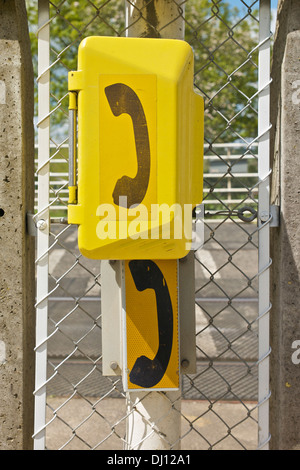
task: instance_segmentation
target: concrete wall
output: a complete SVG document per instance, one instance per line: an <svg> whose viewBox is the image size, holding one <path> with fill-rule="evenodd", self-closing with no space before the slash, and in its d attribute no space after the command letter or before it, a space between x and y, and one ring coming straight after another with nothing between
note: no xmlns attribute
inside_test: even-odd
<svg viewBox="0 0 300 470"><path fill-rule="evenodd" d="M271 255L273 262L271 269L271 300L273 307L271 313L271 369L270 432L272 436L270 444L271 449L300 449L300 396L299 392L300 380L300 292L299 283L300 261L300 225L299 221L300 205L300 4L299 0L279 0L277 27L273 52L271 98L271 120L273 127L271 135L271 161L273 158L273 171L271 193L271 203L280 205L280 227L271 229Z"/></svg>
<svg viewBox="0 0 300 470"><path fill-rule="evenodd" d="M0 0L0 449L11 450L29 449L32 445L33 421L34 357L34 238L28 235L26 229L26 213L33 210L33 172L34 150L33 109L33 74L25 4L23 0Z"/></svg>

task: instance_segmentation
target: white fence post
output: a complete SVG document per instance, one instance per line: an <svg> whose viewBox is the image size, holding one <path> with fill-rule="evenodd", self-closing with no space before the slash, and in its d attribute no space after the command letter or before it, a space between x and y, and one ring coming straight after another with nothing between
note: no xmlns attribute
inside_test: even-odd
<svg viewBox="0 0 300 470"><path fill-rule="evenodd" d="M36 323L36 368L35 391L35 400L34 447L36 451L45 449L46 397L47 363L47 332L48 310L48 258L49 236L49 165L50 149L49 145L50 137L49 117L50 75L49 67L50 63L49 48L50 37L49 16L49 0L39 0L38 5L39 22L38 41L38 120L38 211L36 215L37 235L37 255L36 266L37 282Z"/></svg>
<svg viewBox="0 0 300 470"><path fill-rule="evenodd" d="M270 211L270 191L269 184L270 164L269 160L270 142L270 21L270 0L260 0L259 23L259 78L258 87L259 91L258 106L258 169L259 179L258 214L259 242L259 259L258 263L259 287L259 310L258 323L259 327L258 394L258 448L267 450L269 439L269 397L270 393L269 382L269 356L270 352L269 339L269 312L270 308L269 297L269 277L270 255L269 233Z"/></svg>

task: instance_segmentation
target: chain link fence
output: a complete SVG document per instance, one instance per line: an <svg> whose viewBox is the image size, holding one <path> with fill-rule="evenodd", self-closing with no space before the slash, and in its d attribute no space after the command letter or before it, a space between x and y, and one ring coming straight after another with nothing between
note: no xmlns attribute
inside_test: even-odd
<svg viewBox="0 0 300 470"><path fill-rule="evenodd" d="M259 316L259 226L257 217L260 183L258 159L259 131L259 73L258 60L261 41L259 34L259 1L241 0L238 6L223 0L173 0L178 13L173 22L184 16L185 38L192 46L195 56L195 87L205 100L205 153L204 176L205 237L204 246L195 253L195 293L197 374L181 375L181 449L256 449L258 444L259 394L258 374L260 361L258 324ZM69 70L76 70L77 50L81 39L91 35L126 36L130 27L126 22L124 1L120 0L105 0L56 1L38 0L39 13L34 2L28 1L28 12L32 37L33 56L37 69L38 134L36 179L37 195L35 220L37 227L37 314L35 439L37 447L51 449L126 449L126 422L129 413L121 378L102 376L101 335L101 291L100 262L86 259L79 253L77 245L77 229L67 224L68 115L67 75ZM152 21L157 0L127 2L134 11L133 20L152 30L152 36L163 37L170 25ZM176 408L176 401L166 397L172 409ZM178 442L170 442L170 449L178 447Z"/></svg>

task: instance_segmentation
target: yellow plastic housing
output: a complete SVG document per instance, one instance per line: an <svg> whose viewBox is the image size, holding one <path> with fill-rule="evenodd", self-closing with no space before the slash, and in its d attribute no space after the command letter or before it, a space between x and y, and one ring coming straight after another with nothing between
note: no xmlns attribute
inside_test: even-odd
<svg viewBox="0 0 300 470"><path fill-rule="evenodd" d="M174 259L183 257L189 252L192 233L192 208L202 202L203 182L203 99L193 90L193 74L194 66L192 49L186 42L178 40L138 38L88 37L80 45L78 55L78 71L69 72L69 92L77 92L78 124L78 175L76 204L68 205L68 219L70 224L78 224L78 242L81 253L88 258L99 259Z"/></svg>

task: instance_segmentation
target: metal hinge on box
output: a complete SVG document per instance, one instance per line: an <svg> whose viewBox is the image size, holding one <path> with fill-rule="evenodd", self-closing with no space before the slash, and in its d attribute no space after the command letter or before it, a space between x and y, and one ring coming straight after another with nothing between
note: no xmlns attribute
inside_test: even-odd
<svg viewBox="0 0 300 470"><path fill-rule="evenodd" d="M68 204L77 204L77 181L76 177L77 141L76 142L77 136L77 93L70 90L69 95L69 199Z"/></svg>

